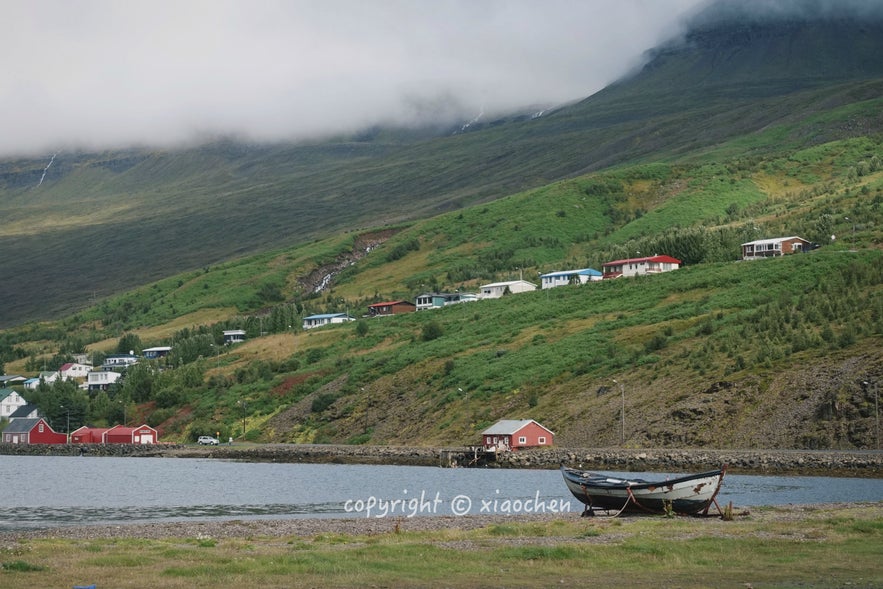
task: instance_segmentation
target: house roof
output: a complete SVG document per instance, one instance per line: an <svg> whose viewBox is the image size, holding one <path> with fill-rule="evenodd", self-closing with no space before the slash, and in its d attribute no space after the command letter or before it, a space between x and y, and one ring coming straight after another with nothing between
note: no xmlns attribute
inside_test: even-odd
<svg viewBox="0 0 883 589"><path fill-rule="evenodd" d="M158 346L156 347L146 348L142 350L142 353L149 352L158 352L167 351L165 352L171 351L172 347L170 346Z"/></svg>
<svg viewBox="0 0 883 589"><path fill-rule="evenodd" d="M12 394L12 393L16 393L16 391L12 389L6 388L2 388L4 389L0 389L0 400L2 400L6 398Z"/></svg>
<svg viewBox="0 0 883 589"><path fill-rule="evenodd" d="M31 431L39 422L44 420L41 418L26 418L22 419L16 419L10 422L3 431L3 433L26 433Z"/></svg>
<svg viewBox="0 0 883 589"><path fill-rule="evenodd" d="M22 382L26 381L26 378L20 375L0 375L0 384L3 384L11 382Z"/></svg>
<svg viewBox="0 0 883 589"><path fill-rule="evenodd" d="M13 411L9 416L10 420L14 419L18 419L25 418L33 412L38 410L38 406L34 404L26 404Z"/></svg>
<svg viewBox="0 0 883 589"><path fill-rule="evenodd" d="M74 366L74 363L65 363L60 367L59 371L62 372L67 370Z"/></svg>
<svg viewBox="0 0 883 589"><path fill-rule="evenodd" d="M535 287L537 286L529 281L521 280L513 280L511 281L499 282L482 285L480 288L490 288L503 287L521 283Z"/></svg>
<svg viewBox="0 0 883 589"><path fill-rule="evenodd" d="M561 277L577 275L596 276L600 276L603 274L598 271L591 268L583 268L585 269L572 270L553 272L540 275L544 278L549 277Z"/></svg>
<svg viewBox="0 0 883 589"><path fill-rule="evenodd" d="M400 300L395 301L383 302L375 303L368 306L370 307L376 307L396 305L404 304L414 306L414 304L408 301Z"/></svg>
<svg viewBox="0 0 883 589"><path fill-rule="evenodd" d="M149 429L155 432L158 430L146 424L143 424L136 427L130 427L121 425L117 425L107 429L106 433L110 435L133 435L136 431L144 429Z"/></svg>
<svg viewBox="0 0 883 589"><path fill-rule="evenodd" d="M501 420L496 423L482 432L482 435L513 435L526 426L532 423L534 423L547 431L551 434L551 430L531 419L525 420Z"/></svg>
<svg viewBox="0 0 883 589"><path fill-rule="evenodd" d="M784 241L793 240L799 240L806 243L810 242L806 240L797 236L790 236L788 237L769 238L767 239L757 240L741 244L742 246L751 245L763 245L780 243Z"/></svg>
<svg viewBox="0 0 883 589"><path fill-rule="evenodd" d="M347 313L327 313L323 314L317 314L309 316L304 318L305 322L307 320L332 319L338 317L349 317Z"/></svg>
<svg viewBox="0 0 883 589"><path fill-rule="evenodd" d="M656 255L654 256L624 259L604 263L603 266L607 266L620 265L632 263L632 264L649 262L681 264L681 261L670 256L664 255Z"/></svg>

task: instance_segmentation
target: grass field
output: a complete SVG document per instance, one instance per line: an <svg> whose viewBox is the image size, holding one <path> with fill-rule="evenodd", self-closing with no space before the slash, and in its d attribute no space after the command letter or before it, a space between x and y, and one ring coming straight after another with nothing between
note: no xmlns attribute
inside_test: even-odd
<svg viewBox="0 0 883 589"><path fill-rule="evenodd" d="M883 583L883 503L756 508L735 513L733 520L651 517L581 519L574 514L540 521L503 518L477 529L449 528L419 531L419 520L357 520L353 533L328 532L299 535L295 528L286 534L267 534L261 522L211 523L189 537L159 534L148 538L114 536L120 529L84 533L77 539L47 536L17 541L0 535L0 586L11 589L95 584L98 589L119 587L183 588L256 587L545 587L590 584L594 587L880 587ZM226 526L237 528L231 535Z"/></svg>

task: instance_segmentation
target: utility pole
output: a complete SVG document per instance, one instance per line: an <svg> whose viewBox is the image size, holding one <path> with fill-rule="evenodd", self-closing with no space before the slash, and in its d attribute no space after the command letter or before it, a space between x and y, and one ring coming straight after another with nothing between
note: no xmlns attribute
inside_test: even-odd
<svg viewBox="0 0 883 589"><path fill-rule="evenodd" d="M623 383L621 383L614 379L613 382L619 385L620 390L621 394L621 428L620 445L624 446L625 415L625 406L624 387Z"/></svg>
<svg viewBox="0 0 883 589"><path fill-rule="evenodd" d="M874 386L874 394L875 416L875 445L877 450L881 449L880 448L879 419L878 389L878 385L875 381ZM871 383L867 381L862 382L863 387L869 387Z"/></svg>

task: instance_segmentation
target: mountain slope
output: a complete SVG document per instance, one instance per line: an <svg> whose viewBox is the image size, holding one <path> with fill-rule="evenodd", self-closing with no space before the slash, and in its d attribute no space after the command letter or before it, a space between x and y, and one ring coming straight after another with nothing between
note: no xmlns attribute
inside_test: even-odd
<svg viewBox="0 0 883 589"><path fill-rule="evenodd" d="M53 161L11 161L0 164L0 252L0 275L14 278L0 292L0 327L82 308L92 300L175 273L266 249L304 242L342 230L400 222L499 198L532 186L636 160L668 159L787 122L792 126L787 148L880 131L880 62L883 46L879 20L827 20L796 24L789 22L739 24L733 21L691 30L684 43L666 46L638 73L583 101L535 119L516 116L467 133L431 138L373 132L349 141L308 145L245 145L227 141L184 150L137 150L100 154L58 154ZM853 124L819 118L817 114L853 105L856 110Z"/></svg>

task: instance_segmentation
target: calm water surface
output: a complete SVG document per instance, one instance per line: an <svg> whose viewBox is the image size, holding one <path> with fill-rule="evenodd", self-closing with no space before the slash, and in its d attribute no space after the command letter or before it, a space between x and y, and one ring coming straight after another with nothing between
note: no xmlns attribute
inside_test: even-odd
<svg viewBox="0 0 883 589"><path fill-rule="evenodd" d="M396 466L251 463L203 459L0 456L0 470L3 474L0 531L74 525L109 524L187 520L319 517L372 517L454 515L487 513L508 514L583 510L581 505L569 495L558 470L456 469ZM883 501L883 479L727 475L718 500L721 505L731 501L737 506L796 504L842 501ZM664 478L666 473L609 473L629 477Z"/></svg>

